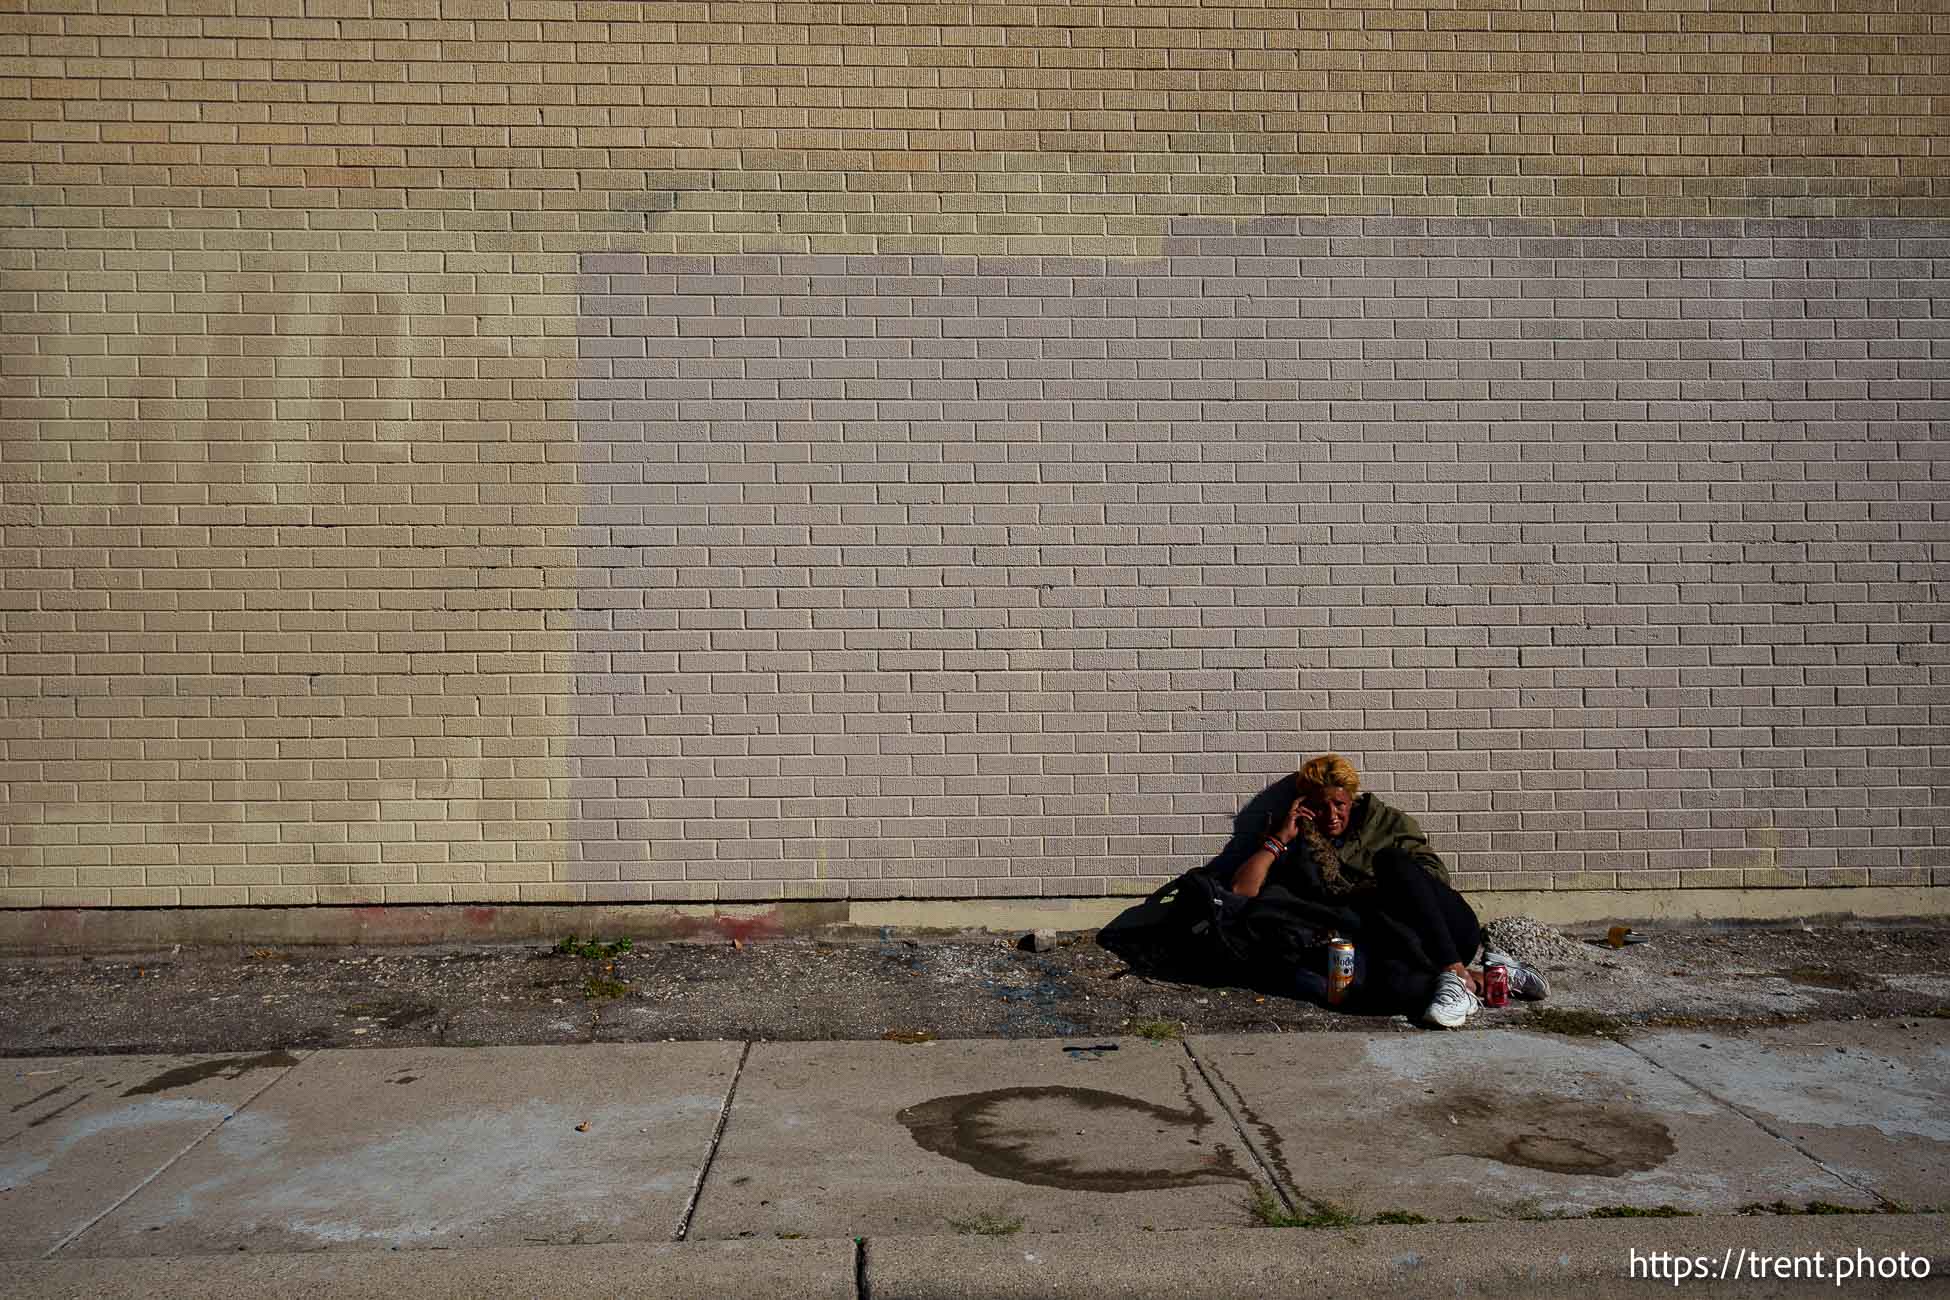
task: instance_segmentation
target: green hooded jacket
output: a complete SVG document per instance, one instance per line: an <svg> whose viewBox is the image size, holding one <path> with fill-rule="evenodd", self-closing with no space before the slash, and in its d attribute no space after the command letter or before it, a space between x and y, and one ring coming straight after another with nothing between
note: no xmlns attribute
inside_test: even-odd
<svg viewBox="0 0 1950 1300"><path fill-rule="evenodd" d="M1444 864L1413 817L1367 793L1358 796L1351 810L1348 827L1341 836L1332 840L1340 862L1342 876L1356 886L1371 884L1374 876L1373 861L1385 849L1398 847L1443 883L1448 884L1450 878Z"/></svg>

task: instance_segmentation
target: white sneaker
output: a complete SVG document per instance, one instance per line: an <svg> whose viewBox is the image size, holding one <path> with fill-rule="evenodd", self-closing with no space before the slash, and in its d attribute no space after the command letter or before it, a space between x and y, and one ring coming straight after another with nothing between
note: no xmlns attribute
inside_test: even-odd
<svg viewBox="0 0 1950 1300"><path fill-rule="evenodd" d="M1525 966L1506 954L1492 951L1485 954L1484 965L1503 964L1508 970L1511 994L1516 997L1532 1001L1546 1000L1550 993L1550 986L1546 977L1539 971Z"/></svg>
<svg viewBox="0 0 1950 1300"><path fill-rule="evenodd" d="M1466 981L1452 971L1444 971L1440 977L1434 999L1422 1015L1425 1021L1444 1028L1458 1028L1479 1009L1478 999L1470 990Z"/></svg>

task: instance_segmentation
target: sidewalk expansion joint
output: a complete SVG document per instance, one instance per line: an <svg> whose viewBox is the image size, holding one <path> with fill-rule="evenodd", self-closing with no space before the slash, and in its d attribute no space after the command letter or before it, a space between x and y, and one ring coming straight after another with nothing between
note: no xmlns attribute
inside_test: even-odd
<svg viewBox="0 0 1950 1300"><path fill-rule="evenodd" d="M1722 1096L1676 1069L1655 1060L1625 1040L1620 1044L1651 1065L1699 1092L1717 1104L1742 1117L1766 1134L1788 1146L1835 1179L1873 1198L1886 1209L1901 1210L1905 1207L1866 1184L1821 1159L1787 1134L1772 1127L1758 1116L1731 1099Z"/></svg>
<svg viewBox="0 0 1950 1300"><path fill-rule="evenodd" d="M1247 1132L1239 1114L1228 1101L1219 1083L1230 1085L1214 1066L1209 1072L1206 1066L1196 1055L1189 1040L1180 1040L1186 1055L1239 1135L1243 1148L1265 1177L1267 1183L1289 1213L1299 1213L1299 1208L1271 1165Z"/></svg>
<svg viewBox="0 0 1950 1300"><path fill-rule="evenodd" d="M869 1268L869 1240L865 1237L855 1238L855 1276L856 1300L871 1300L871 1288Z"/></svg>
<svg viewBox="0 0 1950 1300"><path fill-rule="evenodd" d="M748 1040L743 1045L743 1049L726 1092L705 1156L696 1178L673 1240L679 1242L686 1241L705 1186L722 1142L737 1089L754 1044Z"/></svg>
<svg viewBox="0 0 1950 1300"><path fill-rule="evenodd" d="M303 1066L308 1056L299 1060L297 1064L282 1069L215 1124L193 1139L179 1151L147 1175L111 1204L69 1233L43 1254L42 1259L51 1259L95 1226L114 1213L178 1162L292 1073Z"/></svg>

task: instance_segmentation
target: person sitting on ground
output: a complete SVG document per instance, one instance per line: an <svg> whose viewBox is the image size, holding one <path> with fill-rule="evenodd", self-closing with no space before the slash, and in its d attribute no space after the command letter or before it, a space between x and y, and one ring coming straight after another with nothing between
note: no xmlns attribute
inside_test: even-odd
<svg viewBox="0 0 1950 1300"><path fill-rule="evenodd" d="M1252 897L1273 883L1301 897L1346 909L1360 918L1359 934L1345 936L1366 949L1362 1002L1377 1009L1421 1013L1423 1019L1448 1029L1462 1025L1479 1007L1481 973L1468 968L1483 941L1480 923L1467 902L1450 886L1448 871L1413 818L1361 789L1359 774L1348 759L1332 753L1313 757L1298 770L1299 796L1283 814L1275 814L1263 843L1233 872L1231 890ZM1502 953L1491 952L1484 959L1507 966L1513 995L1537 1001L1549 995L1547 979Z"/></svg>

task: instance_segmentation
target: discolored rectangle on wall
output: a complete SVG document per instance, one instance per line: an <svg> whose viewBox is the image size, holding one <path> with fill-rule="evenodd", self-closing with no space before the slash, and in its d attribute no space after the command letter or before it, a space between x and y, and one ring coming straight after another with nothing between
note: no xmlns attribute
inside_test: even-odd
<svg viewBox="0 0 1950 1300"><path fill-rule="evenodd" d="M576 422L583 466L569 846L591 897L732 898L1098 893L1142 887L1207 859L1259 791L1307 751L1347 752L1384 796L1415 812L1470 886L1507 888L1926 883L1947 876L1943 731L1946 357L1942 222L1294 220L1188 228L1155 259L607 255L586 259Z"/></svg>

